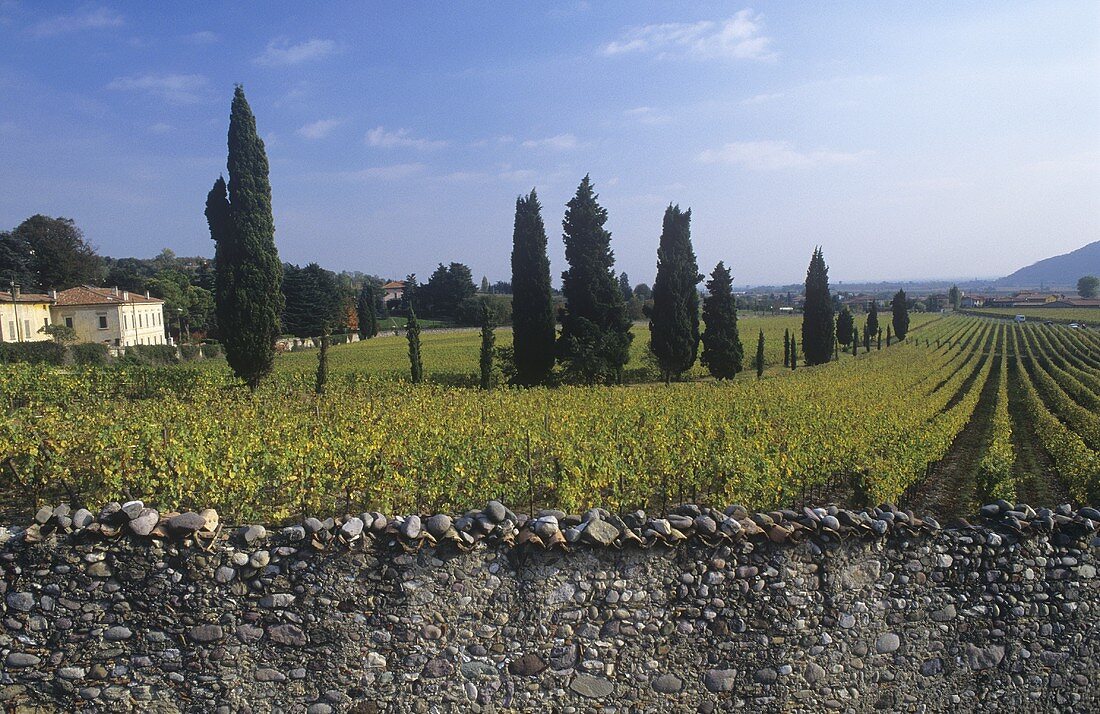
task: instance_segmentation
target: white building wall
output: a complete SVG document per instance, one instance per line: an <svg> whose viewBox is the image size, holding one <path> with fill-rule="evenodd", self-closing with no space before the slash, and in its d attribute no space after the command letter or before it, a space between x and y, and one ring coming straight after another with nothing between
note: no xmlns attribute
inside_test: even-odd
<svg viewBox="0 0 1100 714"><path fill-rule="evenodd" d="M52 324L49 303L12 303L0 302L0 341L7 342L29 342L44 341L52 339L49 335L39 331L44 325Z"/></svg>
<svg viewBox="0 0 1100 714"><path fill-rule="evenodd" d="M116 346L166 344L163 320L163 303L127 303L53 307L53 320L59 324L71 324L76 333L78 342L98 342Z"/></svg>

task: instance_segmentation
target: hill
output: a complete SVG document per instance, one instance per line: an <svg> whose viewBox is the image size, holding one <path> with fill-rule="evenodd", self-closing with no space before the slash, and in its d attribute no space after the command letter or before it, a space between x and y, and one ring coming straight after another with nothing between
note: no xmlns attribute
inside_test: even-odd
<svg viewBox="0 0 1100 714"><path fill-rule="evenodd" d="M1039 287L1070 287L1075 288L1077 280L1084 275L1100 275L1100 241L1096 241L1069 253L1044 259L1020 269L1009 275L996 281L997 286L1022 288Z"/></svg>

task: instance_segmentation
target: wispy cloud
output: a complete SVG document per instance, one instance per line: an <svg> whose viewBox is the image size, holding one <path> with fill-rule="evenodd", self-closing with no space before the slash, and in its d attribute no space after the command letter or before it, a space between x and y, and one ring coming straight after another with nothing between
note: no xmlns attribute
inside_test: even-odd
<svg viewBox="0 0 1100 714"><path fill-rule="evenodd" d="M75 13L64 15L57 15L39 22L29 28L30 34L38 38L60 35L84 30L109 28L122 26L124 22L123 16L105 7L89 7Z"/></svg>
<svg viewBox="0 0 1100 714"><path fill-rule="evenodd" d="M260 66L273 67L290 66L321 59L333 55L337 50L336 42L332 40L314 38L294 44L282 37L269 42L264 52L253 59L253 63Z"/></svg>
<svg viewBox="0 0 1100 714"><path fill-rule="evenodd" d="M525 148L548 148L556 150L570 150L576 148L579 144L577 139L572 133L567 133L541 139L532 139L526 140L521 144Z"/></svg>
<svg viewBox="0 0 1100 714"><path fill-rule="evenodd" d="M763 104L786 96L782 93L762 93L743 99L738 103L742 106L753 106Z"/></svg>
<svg viewBox="0 0 1100 714"><path fill-rule="evenodd" d="M641 106L624 111L625 116L642 124L651 125L663 125L668 124L671 120L671 116L665 113L648 106Z"/></svg>
<svg viewBox="0 0 1100 714"><path fill-rule="evenodd" d="M755 170L776 170L853 163L870 155L870 151L844 152L826 149L803 151L796 149L792 143L784 141L766 141L735 142L729 143L718 149L703 151L698 158L705 163L717 163L738 165Z"/></svg>
<svg viewBox="0 0 1100 714"><path fill-rule="evenodd" d="M196 74L147 74L136 76L116 78L106 86L109 90L113 90L142 92L178 104L193 103L199 101L208 81L205 76Z"/></svg>
<svg viewBox="0 0 1100 714"><path fill-rule="evenodd" d="M691 23L669 23L645 25L629 29L620 38L605 45L600 49L605 56L613 56L632 53L654 54L660 59L677 57L743 59L767 61L774 60L778 55L771 49L772 39L762 33L762 17L745 8L732 17L722 21L707 20Z"/></svg>
<svg viewBox="0 0 1100 714"><path fill-rule="evenodd" d="M341 180L352 181L393 180L406 178L420 174L425 170L425 165L421 163L405 163L370 167L364 169L336 172L325 176Z"/></svg>
<svg viewBox="0 0 1100 714"><path fill-rule="evenodd" d="M218 34L212 31L205 30L203 31L199 31L185 36L185 39L189 42L200 45L211 44L219 41L220 37Z"/></svg>
<svg viewBox="0 0 1100 714"><path fill-rule="evenodd" d="M420 150L438 149L447 145L447 141L410 137L408 130L402 128L395 131L388 131L381 125L367 132L365 139L368 145L383 148L398 148L405 147Z"/></svg>
<svg viewBox="0 0 1100 714"><path fill-rule="evenodd" d="M174 129L173 125L163 122L159 122L151 125L148 129L150 133L157 134L170 134Z"/></svg>
<svg viewBox="0 0 1100 714"><path fill-rule="evenodd" d="M328 136L332 130L344 123L344 119L322 119L307 124L298 129L296 133L304 138L314 140L322 139Z"/></svg>

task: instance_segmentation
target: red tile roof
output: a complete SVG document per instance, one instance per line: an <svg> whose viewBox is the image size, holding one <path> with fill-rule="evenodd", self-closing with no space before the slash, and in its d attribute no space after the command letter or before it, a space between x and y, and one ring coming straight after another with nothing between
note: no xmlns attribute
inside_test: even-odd
<svg viewBox="0 0 1100 714"><path fill-rule="evenodd" d="M115 288L101 288L90 286L81 286L58 292L56 300L57 306L100 305L138 303L153 304L162 304L162 300L145 296L137 293L118 290L116 295Z"/></svg>
<svg viewBox="0 0 1100 714"><path fill-rule="evenodd" d="M5 291L0 293L0 302L13 303L11 302L28 303L51 303L53 300L50 295L37 293L21 293L18 297L13 300L11 293Z"/></svg>

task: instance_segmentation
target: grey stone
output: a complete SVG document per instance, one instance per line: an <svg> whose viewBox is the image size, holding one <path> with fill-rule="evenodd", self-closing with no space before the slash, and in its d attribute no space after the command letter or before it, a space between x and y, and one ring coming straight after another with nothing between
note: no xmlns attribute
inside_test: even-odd
<svg viewBox="0 0 1100 714"><path fill-rule="evenodd" d="M137 518L141 514L144 509L144 503L140 500L131 500L122 504L121 511L131 520Z"/></svg>
<svg viewBox="0 0 1100 714"><path fill-rule="evenodd" d="M665 694L673 694L679 692L683 687L683 680L674 674L668 673L661 675L654 679L651 686L656 691Z"/></svg>
<svg viewBox="0 0 1100 714"><path fill-rule="evenodd" d="M422 529L421 520L418 515L411 515L400 525L400 532L403 537L409 540L414 540L419 538Z"/></svg>
<svg viewBox="0 0 1100 714"><path fill-rule="evenodd" d="M11 592L6 595L6 600L8 607L21 612L28 612L33 609L35 603L35 599L32 593L28 592Z"/></svg>
<svg viewBox="0 0 1100 714"><path fill-rule="evenodd" d="M11 652L6 656L5 663L7 667L15 669L32 667L36 667L42 662L38 656L27 653L15 652Z"/></svg>
<svg viewBox="0 0 1100 714"><path fill-rule="evenodd" d="M898 635L894 633L883 633L876 638L875 647L876 652L883 654L894 652L900 648L900 639Z"/></svg>
<svg viewBox="0 0 1100 714"><path fill-rule="evenodd" d="M308 639L304 631L298 626L294 624L289 623L272 626L268 628L267 633L270 640L277 644L295 647L303 647L308 643Z"/></svg>
<svg viewBox="0 0 1100 714"><path fill-rule="evenodd" d="M976 671L994 668L1001 663L1005 655L1005 648L1000 645L993 644L983 647L979 647L971 643L967 643L965 653L966 660L971 669Z"/></svg>
<svg viewBox="0 0 1100 714"><path fill-rule="evenodd" d="M249 565L254 568L260 569L266 567L270 562L270 553L265 550L256 550L249 558Z"/></svg>
<svg viewBox="0 0 1100 714"><path fill-rule="evenodd" d="M444 536L452 527L452 520L447 514L437 514L427 518L424 523L424 527L433 538L438 539Z"/></svg>
<svg viewBox="0 0 1100 714"><path fill-rule="evenodd" d="M518 676L533 676L537 675L546 669L547 664L541 657L534 653L527 653L509 663L508 669L511 674Z"/></svg>
<svg viewBox="0 0 1100 714"><path fill-rule="evenodd" d="M809 684L816 684L823 681L826 676L826 670L821 666L814 662L809 662L805 671L805 678Z"/></svg>
<svg viewBox="0 0 1100 714"><path fill-rule="evenodd" d="M709 669L704 676L704 684L707 690L714 692L725 692L732 691L736 683L737 671L732 669Z"/></svg>
<svg viewBox="0 0 1100 714"><path fill-rule="evenodd" d="M776 670L770 667L766 667L757 670L754 675L754 680L758 683L766 685L772 684L776 681L778 676Z"/></svg>
<svg viewBox="0 0 1100 714"><path fill-rule="evenodd" d="M82 508L76 511L72 516L72 526L77 529L84 529L94 521L94 516L89 510Z"/></svg>
<svg viewBox="0 0 1100 714"><path fill-rule="evenodd" d="M53 509L48 507L41 507L36 513L34 518L35 522L41 525L47 524L53 516Z"/></svg>
<svg viewBox="0 0 1100 714"><path fill-rule="evenodd" d="M262 525L251 525L240 528L239 533L240 537L246 545L251 545L267 537L267 529Z"/></svg>
<svg viewBox="0 0 1100 714"><path fill-rule="evenodd" d="M342 536L350 540L358 537L363 533L365 525L362 519L353 516L347 520L341 525L340 530Z"/></svg>
<svg viewBox="0 0 1100 714"><path fill-rule="evenodd" d="M150 535L159 522L160 518L159 512L153 509L143 507L131 520L129 524L131 531L138 536L146 537Z"/></svg>
<svg viewBox="0 0 1100 714"><path fill-rule="evenodd" d="M231 582L236 576L236 570L231 567L222 565L218 567L215 572L214 577L215 581L220 584L226 584Z"/></svg>
<svg viewBox="0 0 1100 714"><path fill-rule="evenodd" d="M430 660L426 663L421 673L423 677L432 678L439 678L448 676L454 672L454 667L452 663L446 659L441 657L437 657Z"/></svg>
<svg viewBox="0 0 1100 714"><path fill-rule="evenodd" d="M206 519L197 513L191 512L187 512L175 516L169 519L168 525L171 530L182 534L192 533L205 527L206 523Z"/></svg>
<svg viewBox="0 0 1100 714"><path fill-rule="evenodd" d="M500 523L504 521L507 516L507 509L498 501L492 500L487 503L484 513L492 523Z"/></svg>
<svg viewBox="0 0 1100 714"><path fill-rule="evenodd" d="M584 674L578 674L570 684L570 688L575 692L585 697L594 699L603 698L610 696L614 690L614 685L606 679Z"/></svg>
<svg viewBox="0 0 1100 714"><path fill-rule="evenodd" d="M286 680L286 676L281 672L275 669L269 668L260 668L254 671L253 677L256 681L263 682L281 682Z"/></svg>
<svg viewBox="0 0 1100 714"><path fill-rule="evenodd" d="M127 626L112 626L105 631L103 636L106 641L122 641L129 640L132 636L132 632Z"/></svg>
<svg viewBox="0 0 1100 714"><path fill-rule="evenodd" d="M583 536L588 542L603 546L607 546L614 542L620 533L619 529L606 521L602 520L591 520L584 529Z"/></svg>
<svg viewBox="0 0 1100 714"><path fill-rule="evenodd" d="M949 604L944 607L931 613L930 618L936 622L946 622L956 618L956 609L953 604Z"/></svg>
<svg viewBox="0 0 1100 714"><path fill-rule="evenodd" d="M188 635L191 640L198 643L208 643L223 640L225 635L222 626L214 624L206 624L192 627L189 632Z"/></svg>

